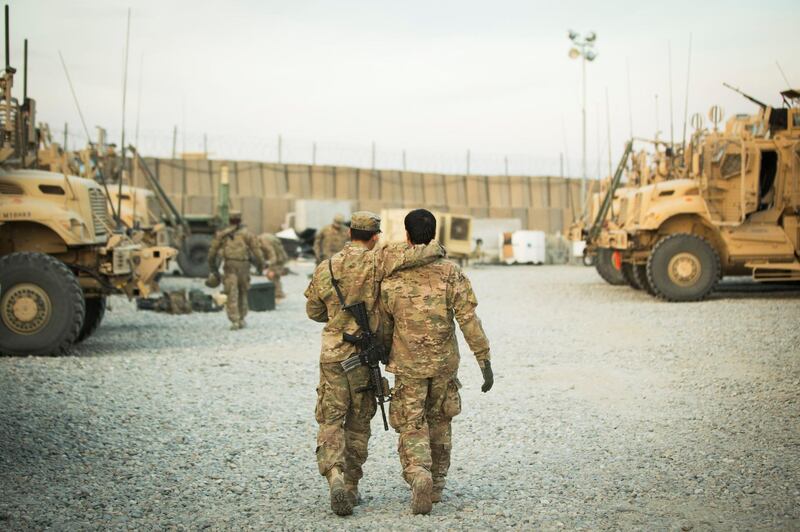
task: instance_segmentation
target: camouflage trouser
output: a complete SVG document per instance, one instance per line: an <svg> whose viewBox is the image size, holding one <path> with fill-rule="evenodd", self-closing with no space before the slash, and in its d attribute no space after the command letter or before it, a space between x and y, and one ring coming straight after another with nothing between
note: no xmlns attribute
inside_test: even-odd
<svg viewBox="0 0 800 532"><path fill-rule="evenodd" d="M433 478L435 489L443 489L449 468L452 443L451 419L461 412L461 401L459 391L460 384L456 376L452 374L425 379L414 379L398 375L395 379L395 386L390 407L390 423L399 434L398 450L405 480L410 484L416 475L424 471L429 471Z"/></svg>
<svg viewBox="0 0 800 532"><path fill-rule="evenodd" d="M234 324L244 319L248 312L247 294L250 284L250 263L247 261L229 260L225 260L223 267L223 291L227 296L226 309L229 320Z"/></svg>
<svg viewBox="0 0 800 532"><path fill-rule="evenodd" d="M319 428L317 439L316 455L320 474L325 475L333 466L338 466L344 473L346 483L356 485L363 475L362 466L368 457L368 441L371 434L370 423L378 408L373 397L367 393L357 393L356 389L368 384L368 368L361 366L345 374L339 362L320 364L320 374L315 415Z"/></svg>

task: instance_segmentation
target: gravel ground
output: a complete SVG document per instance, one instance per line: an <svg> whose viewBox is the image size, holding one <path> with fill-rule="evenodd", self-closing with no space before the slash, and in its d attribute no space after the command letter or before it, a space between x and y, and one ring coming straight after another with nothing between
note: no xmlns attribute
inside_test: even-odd
<svg viewBox="0 0 800 532"><path fill-rule="evenodd" d="M285 279L290 297L273 312L250 314L247 329L230 333L223 313L174 316L136 311L132 304L118 297L99 331L68 358L0 358L0 528L19 529L212 529L253 528L452 529L456 528L744 530L755 529L800 529L800 327L800 291L781 291L764 294L729 285L708 302L669 305L627 288L607 286L589 267L475 267L468 270L481 303L479 311L492 344L496 382L490 394L480 394L480 371L462 344L463 414L455 419L453 462L444 501L428 516L412 516L396 453L396 434L383 432L376 418L362 491L367 501L350 518L338 518L329 511L326 484L316 471L314 405L320 325L305 319L303 291L309 266L297 265L298 275ZM193 282L170 278L161 284L167 288L186 287Z"/></svg>

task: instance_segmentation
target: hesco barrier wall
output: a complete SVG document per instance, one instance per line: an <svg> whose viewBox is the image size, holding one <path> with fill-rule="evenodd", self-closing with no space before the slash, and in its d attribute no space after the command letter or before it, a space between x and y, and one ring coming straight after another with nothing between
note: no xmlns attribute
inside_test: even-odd
<svg viewBox="0 0 800 532"><path fill-rule="evenodd" d="M477 218L519 218L522 228L557 233L566 231L580 207L580 179L554 177L461 175L408 172L393 170L377 170L348 167L212 160L187 160L146 158L146 162L180 210L187 214L209 214L214 211L221 167L225 165L229 167L230 195L233 208L242 210L245 223L255 232L278 231L288 212L293 212L296 199L329 199L352 200L354 210L369 210L377 212L385 208L411 208L422 207L448 212L472 215ZM136 172L134 185L146 186L144 177Z"/></svg>

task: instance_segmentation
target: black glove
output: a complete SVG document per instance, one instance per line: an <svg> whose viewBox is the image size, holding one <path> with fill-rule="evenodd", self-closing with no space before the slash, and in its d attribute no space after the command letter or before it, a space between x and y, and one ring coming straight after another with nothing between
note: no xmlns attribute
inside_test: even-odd
<svg viewBox="0 0 800 532"><path fill-rule="evenodd" d="M484 382L481 388L482 392L488 392L492 388L494 380L493 373L489 360L486 360L483 367L481 369L484 381Z"/></svg>

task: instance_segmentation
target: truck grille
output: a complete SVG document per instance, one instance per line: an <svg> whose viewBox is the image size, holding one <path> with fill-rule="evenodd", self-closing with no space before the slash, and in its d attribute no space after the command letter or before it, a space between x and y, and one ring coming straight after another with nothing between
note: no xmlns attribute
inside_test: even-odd
<svg viewBox="0 0 800 532"><path fill-rule="evenodd" d="M95 235L99 237L107 234L107 227L110 226L110 221L106 205L106 197L100 189L94 188L90 188L89 192L93 221Z"/></svg>

